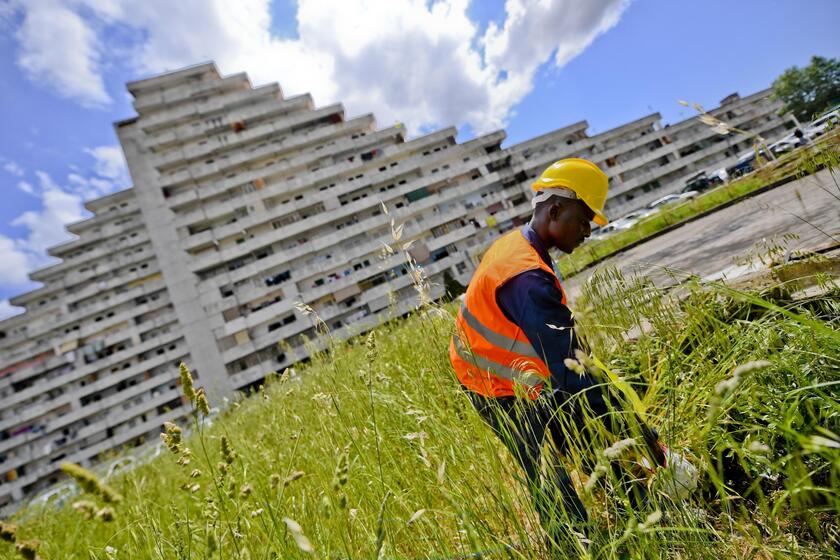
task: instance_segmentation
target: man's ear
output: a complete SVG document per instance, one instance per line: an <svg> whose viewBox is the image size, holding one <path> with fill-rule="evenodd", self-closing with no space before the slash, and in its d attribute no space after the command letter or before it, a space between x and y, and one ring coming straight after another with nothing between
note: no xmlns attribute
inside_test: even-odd
<svg viewBox="0 0 840 560"><path fill-rule="evenodd" d="M563 204L558 201L553 201L549 209L549 216L550 220L554 221L558 220L562 212Z"/></svg>

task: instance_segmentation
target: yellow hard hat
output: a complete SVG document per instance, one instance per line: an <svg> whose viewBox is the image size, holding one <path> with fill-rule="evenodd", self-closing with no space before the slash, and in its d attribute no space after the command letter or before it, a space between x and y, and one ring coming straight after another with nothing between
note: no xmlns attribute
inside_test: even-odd
<svg viewBox="0 0 840 560"><path fill-rule="evenodd" d="M594 213L593 221L597 224L602 226L607 224L608 220L602 212L606 201L608 188L608 176L596 165L592 162L581 158L568 158L557 161L543 171L540 177L531 185L535 193L552 188L563 188L573 191Z"/></svg>

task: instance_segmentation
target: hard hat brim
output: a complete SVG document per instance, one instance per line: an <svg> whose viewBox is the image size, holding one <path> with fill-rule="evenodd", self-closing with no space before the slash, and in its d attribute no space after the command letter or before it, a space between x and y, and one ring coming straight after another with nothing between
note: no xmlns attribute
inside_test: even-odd
<svg viewBox="0 0 840 560"><path fill-rule="evenodd" d="M605 226L609 223L609 219L604 215L600 212L594 211L595 213L593 220L597 225L601 226Z"/></svg>

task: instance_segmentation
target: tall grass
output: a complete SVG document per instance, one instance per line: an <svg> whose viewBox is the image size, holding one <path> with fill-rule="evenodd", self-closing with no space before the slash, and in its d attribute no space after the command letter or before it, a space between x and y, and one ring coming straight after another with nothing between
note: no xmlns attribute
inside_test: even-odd
<svg viewBox="0 0 840 560"><path fill-rule="evenodd" d="M107 482L123 499L106 505L94 485L76 504L20 511L11 540L40 542L36 552L44 559L177 558L428 558L457 557L562 558L815 558L829 556L840 544L836 520L840 507L840 356L840 299L837 290L796 303L774 294L739 292L722 285L687 282L669 291L609 270L595 275L576 304L580 333L597 359L636 390L646 415L672 449L683 451L700 470L700 486L684 502L668 499L668 471L648 476L634 465L639 452L632 442L617 443L596 423L568 427L571 448L561 459L572 474L592 519L592 527L567 531L568 539L551 550L515 463L502 444L478 416L453 377L447 351L455 307L427 303L409 317L384 324L371 333L315 353L309 364L273 377L250 398L233 403L209 428L202 420L209 407L200 391L186 390L196 407L191 435L185 438L176 426L166 426L164 456ZM624 482L609 465L616 461L650 488L650 503L634 506L623 490ZM12 545L0 542L3 557L15 555ZM107 505L111 515L97 515Z"/></svg>

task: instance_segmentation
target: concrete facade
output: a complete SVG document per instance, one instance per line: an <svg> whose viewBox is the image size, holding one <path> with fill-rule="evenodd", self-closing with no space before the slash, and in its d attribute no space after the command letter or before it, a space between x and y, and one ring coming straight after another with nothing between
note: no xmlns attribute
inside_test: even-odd
<svg viewBox="0 0 840 560"><path fill-rule="evenodd" d="M609 174L612 186L606 214L615 217L677 189L696 171L729 165L753 143L747 135L720 137L694 118L664 128L657 113L595 136L588 136L584 121L502 150L502 130L458 144L454 127L409 140L400 125L377 130L372 114L346 120L341 104L317 108L308 95L285 98L277 84L253 88L244 73L221 77L214 64L203 65L127 84L138 116L115 124L135 187L86 204L95 216L67 228L79 237L49 251L62 262L30 274L45 286L11 300L27 312L0 322L0 474L0 504L15 502L57 481L60 460L90 464L102 451L155 439L163 421L183 419L187 412L177 387L177 362L187 362L213 401L260 382L265 376L308 357L306 341L322 347L310 309L331 329L333 337L344 338L371 328L384 318L410 311L420 303L401 245L412 242L408 252L428 277L432 299L442 296L445 272L466 285L484 248L501 234L527 221L530 215L530 183L547 165L564 156L591 158ZM742 99L733 96L711 113L767 139L782 135L789 125L777 115L779 107L764 91ZM392 222L403 225L399 243L392 241Z"/></svg>

